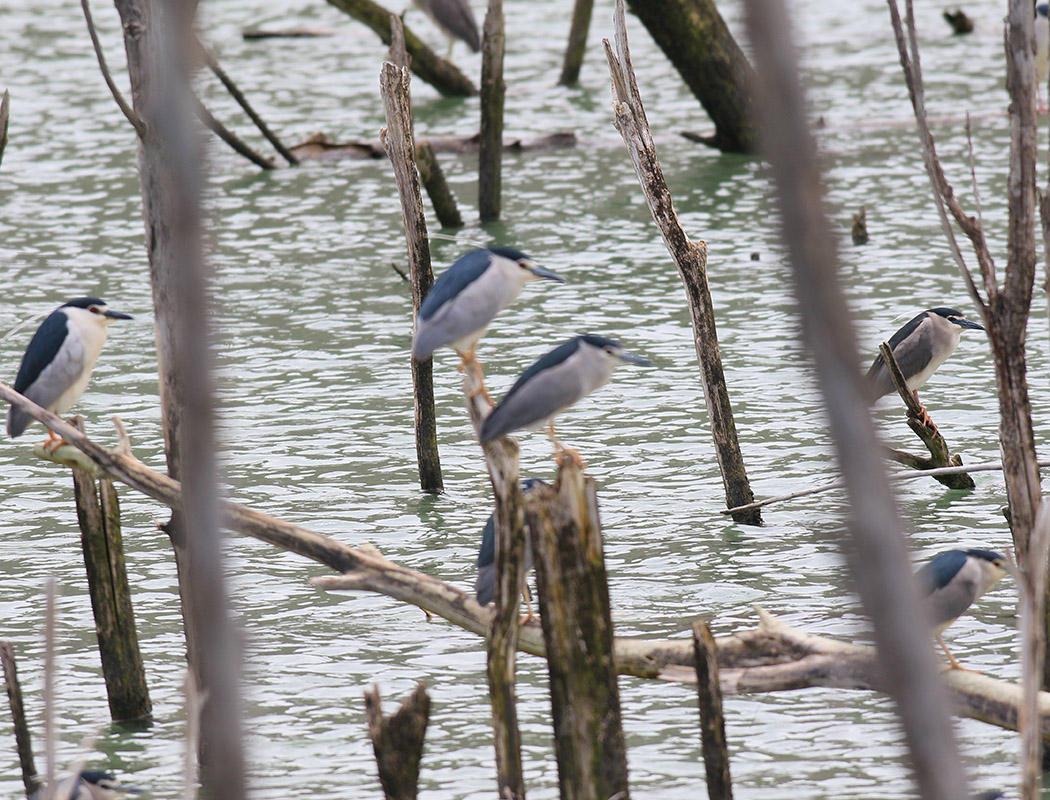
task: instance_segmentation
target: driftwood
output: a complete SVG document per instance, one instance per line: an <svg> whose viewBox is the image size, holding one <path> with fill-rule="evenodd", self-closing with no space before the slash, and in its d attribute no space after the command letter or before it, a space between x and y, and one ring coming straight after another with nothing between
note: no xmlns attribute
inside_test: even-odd
<svg viewBox="0 0 1050 800"><path fill-rule="evenodd" d="M220 503L225 527L322 564L342 574L312 579L312 583L326 590L372 591L416 606L478 636L486 636L492 623L493 611L478 604L472 594L383 558L372 548L354 548L335 539L228 501ZM887 691L870 648L800 632L759 611L760 625L756 630L717 639L722 694L731 695L817 687ZM118 426L122 444L115 449L104 449L63 419L46 411L0 382L0 399L12 404L71 443L58 448L49 459L64 465L69 452L78 451L93 461L100 471L168 507L182 507L180 482L145 466L133 456L122 426ZM618 674L688 684L697 681L691 640L617 637L614 641L614 661ZM941 678L954 699L956 713L1015 731L1021 692L1018 686L972 672L950 671ZM546 652L539 626L529 625L520 630L517 649L540 657ZM1044 738L1050 738L1050 693L1039 692L1039 710Z"/></svg>
<svg viewBox="0 0 1050 800"><path fill-rule="evenodd" d="M432 86L442 95L464 97L474 96L478 94L476 87L453 63L440 57L405 26L404 33L407 52L411 59L411 70L419 78ZM391 43L390 11L371 0L328 0L330 4L366 25L378 34L384 45Z"/></svg>
<svg viewBox="0 0 1050 800"><path fill-rule="evenodd" d="M614 640L595 481L585 477L577 460L571 454L561 453L556 483L531 490L526 501L527 526L534 556L542 627L546 646L560 796L572 800L601 800L628 797L627 757L615 667L610 657Z"/></svg>
<svg viewBox="0 0 1050 800"><path fill-rule="evenodd" d="M681 225L659 163L631 63L622 4L618 2L615 18L616 46L615 51L607 39L603 40L612 78L613 106L616 124L630 153L640 185L669 252L676 263L686 290L705 401L728 508L741 507L754 501L739 444L719 349L713 305L707 280L707 246L705 241L692 242ZM761 524L761 514L755 507L732 514L735 521L746 524Z"/></svg>
<svg viewBox="0 0 1050 800"><path fill-rule="evenodd" d="M926 446L931 457L923 457L893 448L887 448L889 457L897 462L918 470L931 470L943 467L962 467L962 458L960 454L951 454L944 438L910 390L888 344L884 341L880 346L880 354L892 381L907 410L907 421L909 426ZM951 489L970 490L976 488L973 479L966 472L955 472L947 474L932 476L939 482Z"/></svg>
<svg viewBox="0 0 1050 800"><path fill-rule="evenodd" d="M369 734L377 761L380 781L386 800L415 800L418 792L419 768L430 710L430 698L424 686L421 682L392 716L384 718L382 713L378 686L364 693Z"/></svg>
<svg viewBox="0 0 1050 800"><path fill-rule="evenodd" d="M202 711L201 779L206 795L242 800L247 795L239 687L240 645L226 608L215 458L214 416L206 275L201 239L202 145L193 122L193 97L189 82L191 52L182 44L193 39L193 4L158 7L147 0L116 0L122 25L135 116L145 127L138 143L138 165L143 203L144 227L155 316L164 443L169 475L182 481L182 496L165 528L174 545L190 665L207 702Z"/></svg>
<svg viewBox="0 0 1050 800"><path fill-rule="evenodd" d="M562 86L574 86L578 84L580 71L586 50L586 44L593 8L593 0L576 0L573 13L568 42L558 83Z"/></svg>
<svg viewBox="0 0 1050 800"><path fill-rule="evenodd" d="M73 469L74 492L86 571L111 718L117 722L149 719L152 710L138 641L130 591L125 564L118 499L112 479L100 478L97 487L93 476L79 469ZM78 416L75 423L83 431L83 419Z"/></svg>
<svg viewBox="0 0 1050 800"><path fill-rule="evenodd" d="M9 642L0 640L0 658L12 720L23 783L28 797L39 786L32 747L30 733L26 718L21 688L17 674L17 665L13 648Z"/></svg>
<svg viewBox="0 0 1050 800"><path fill-rule="evenodd" d="M290 29L246 29L242 31L242 39L247 40L258 40L272 38L308 38L325 37L337 35L337 31L324 29L302 28L292 28Z"/></svg>
<svg viewBox="0 0 1050 800"><path fill-rule="evenodd" d="M502 0L488 0L488 9L483 26L479 160L479 213L482 223L499 220L501 212L502 174L502 150L504 119L504 102L506 90L503 74L505 38Z"/></svg>
<svg viewBox="0 0 1050 800"><path fill-rule="evenodd" d="M752 93L753 73L745 55L730 33L713 0L629 0L630 7L674 66L715 125L715 135L690 137L727 152L754 152L756 144Z"/></svg>
<svg viewBox="0 0 1050 800"><path fill-rule="evenodd" d="M709 800L732 800L730 765L720 684L716 642L708 624L698 620L692 627L701 727L701 735L707 788Z"/></svg>
<svg viewBox="0 0 1050 800"><path fill-rule="evenodd" d="M413 140L411 104L409 90L410 77L407 68L385 63L381 69L380 83L387 123L382 139L393 169L401 205L412 282L413 324L433 281L426 222L422 206ZM423 361L410 358L414 390L416 451L421 490L433 493L442 492L443 486L437 442L437 431L433 389L433 359L429 358Z"/></svg>
<svg viewBox="0 0 1050 800"><path fill-rule="evenodd" d="M850 312L839 282L836 246L824 208L824 190L815 143L809 131L789 20L782 0L748 0L745 16L754 51L764 154L768 160L780 211L781 236L788 251L805 344L813 359L839 467L848 488L850 516L841 546L863 606L872 620L879 664L887 690L895 702L920 796L928 800L956 800L970 796L949 717L948 701L929 642L930 634L909 562L908 548L883 465L867 401L869 392L857 367L858 353Z"/></svg>

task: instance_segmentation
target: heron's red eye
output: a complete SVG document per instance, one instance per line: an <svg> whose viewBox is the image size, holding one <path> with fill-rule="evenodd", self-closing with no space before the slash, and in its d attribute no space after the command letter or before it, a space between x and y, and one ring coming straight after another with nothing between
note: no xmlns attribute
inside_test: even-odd
<svg viewBox="0 0 1050 800"><path fill-rule="evenodd" d="M101 313L101 310L96 306L91 306L89 309L92 313L99 314Z"/></svg>

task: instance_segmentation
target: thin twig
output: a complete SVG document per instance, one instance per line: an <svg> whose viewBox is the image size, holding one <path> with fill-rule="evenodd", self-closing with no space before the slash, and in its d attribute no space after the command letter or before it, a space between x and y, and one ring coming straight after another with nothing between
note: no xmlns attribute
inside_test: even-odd
<svg viewBox="0 0 1050 800"><path fill-rule="evenodd" d="M208 66L257 127L263 135L288 162L294 166L300 164L299 160L281 141L271 130L255 111L245 96L218 63L213 54L205 48L203 44L198 42L199 47Z"/></svg>
<svg viewBox="0 0 1050 800"><path fill-rule="evenodd" d="M81 5L85 18L89 34L105 81L118 107L135 129L139 139L144 139L146 134L146 125L126 101L116 85L107 66L97 34L87 0L81 0Z"/></svg>
<svg viewBox="0 0 1050 800"><path fill-rule="evenodd" d="M971 187L975 204L977 221L979 226L983 229L983 219L982 208L979 189L975 171L975 160L972 136L971 115L967 111L966 118L965 129L967 140L970 172L971 176Z"/></svg>
<svg viewBox="0 0 1050 800"><path fill-rule="evenodd" d="M887 475L890 481L904 481L922 478L973 472L1001 471L1003 467L1002 462L988 462L988 463L964 466L943 467L926 470L918 470L898 473ZM844 484L841 480L815 487L769 498L735 508L720 510L720 514L725 515L755 507L761 507L823 492L844 488ZM1050 461L1039 461L1037 465L1041 467L1050 466Z"/></svg>
<svg viewBox="0 0 1050 800"><path fill-rule="evenodd" d="M55 590L56 583L54 578L48 578L45 585L45 644L43 701L44 705L44 723L46 774L46 786L54 788L55 784L55 773L57 757L57 731L55 727L55 694L54 690L55 666Z"/></svg>
<svg viewBox="0 0 1050 800"><path fill-rule="evenodd" d="M263 169L270 170L275 168L272 159L266 158L257 152L218 121L204 105L200 98L194 94L193 98L196 112L201 121L235 151Z"/></svg>
<svg viewBox="0 0 1050 800"><path fill-rule="evenodd" d="M8 140L8 128L9 120L10 100L9 91L5 89L0 99L0 161L2 161L3 154Z"/></svg>

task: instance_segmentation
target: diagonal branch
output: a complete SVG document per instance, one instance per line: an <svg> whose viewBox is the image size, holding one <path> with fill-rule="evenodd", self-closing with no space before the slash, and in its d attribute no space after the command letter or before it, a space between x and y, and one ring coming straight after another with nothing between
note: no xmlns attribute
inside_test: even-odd
<svg viewBox="0 0 1050 800"><path fill-rule="evenodd" d="M118 107L135 129L139 139L144 139L146 134L146 125L130 106L117 87L113 79L106 63L93 21L89 6L88 0L81 0L81 5L85 18L88 30L97 59L104 79Z"/></svg>
<svg viewBox="0 0 1050 800"><path fill-rule="evenodd" d="M994 263L986 242L980 222L966 214L959 203L938 159L933 138L928 125L911 0L905 0L908 11L908 42L906 42L896 0L888 0L891 18L902 67L917 123L926 171L930 181L939 217L951 251L971 297L981 313L982 318L987 319L988 306L982 298L971 273L966 264L947 215L948 210L972 243L980 268L989 304L993 301L998 292Z"/></svg>

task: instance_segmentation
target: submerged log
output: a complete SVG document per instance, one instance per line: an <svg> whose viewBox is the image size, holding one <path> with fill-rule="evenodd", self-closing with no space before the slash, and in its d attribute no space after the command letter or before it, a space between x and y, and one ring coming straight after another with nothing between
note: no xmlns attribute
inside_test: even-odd
<svg viewBox="0 0 1050 800"><path fill-rule="evenodd" d="M715 126L715 135L708 137L697 137L704 143L726 152L752 153L756 150L752 90L754 76L746 57L728 29L713 0L628 0L628 4L678 71L687 85L708 114Z"/></svg>
<svg viewBox="0 0 1050 800"><path fill-rule="evenodd" d="M665 245L677 266L686 291L692 324L694 341L711 431L729 509L744 506L754 501L740 448L720 354L713 305L707 279L707 246L705 241L692 242L680 222L658 159L631 63L622 4L618 3L614 25L616 33L615 52L608 39L603 40L612 78L613 105L615 123L627 146L640 184L654 219L661 231ZM743 524L761 525L761 512L756 508L732 512L733 520Z"/></svg>
<svg viewBox="0 0 1050 800"><path fill-rule="evenodd" d="M372 547L352 547L340 541L229 501L222 501L223 523L228 529L320 563L344 574L314 578L309 582L323 589L375 592L418 607L478 636L486 636L493 621L493 610L480 606L470 593L385 559ZM872 648L800 632L759 610L759 627L717 640L721 691L730 695L818 687L886 691L886 683L877 666ZM0 399L14 405L68 441L51 458L61 464L69 451L78 450L109 476L169 507L182 507L182 492L180 482L149 468L131 454L121 425L121 447L105 450L80 431L0 382ZM612 652L617 673L690 685L697 681L692 640L617 637ZM951 670L940 677L955 701L955 713L1015 731L1021 690L1019 686L981 674ZM520 630L518 650L540 656L546 653L541 630L528 625ZM1038 705L1044 739L1050 740L1050 693L1040 692Z"/></svg>
<svg viewBox="0 0 1050 800"><path fill-rule="evenodd" d="M386 154L380 141L331 142L324 133L318 132L289 149L301 160L330 161L375 159L384 158ZM503 151L510 154L552 149L576 147L577 143L576 135L571 131L559 131L553 133L527 139L508 137L503 138ZM437 154L474 154L480 151L480 133L469 136L453 136L427 137L425 140Z"/></svg>
<svg viewBox="0 0 1050 800"><path fill-rule="evenodd" d="M411 60L411 72L446 96L467 97L478 95L477 89L465 75L451 62L441 58L406 27L404 31L406 48ZM388 46L391 42L390 11L371 0L327 0L331 4L366 25L378 34L383 43Z"/></svg>

